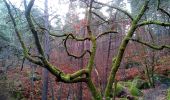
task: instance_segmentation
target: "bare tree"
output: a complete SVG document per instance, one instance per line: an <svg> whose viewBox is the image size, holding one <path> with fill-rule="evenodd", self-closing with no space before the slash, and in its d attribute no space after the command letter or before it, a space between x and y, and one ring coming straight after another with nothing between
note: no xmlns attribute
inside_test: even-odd
<svg viewBox="0 0 170 100"><path fill-rule="evenodd" d="M78 37L71 33L69 33L62 35L58 35L52 34L48 31L52 36L61 37L65 37L64 44L67 54L75 58L80 58L84 56L87 52L90 56L88 62L88 63L85 67L85 68L79 70L71 74L69 74L65 73L56 66L55 66L50 63L48 58L45 53L38 36L37 30L36 30L32 20L31 13L30 15L35 0L31 0L25 8L25 16L28 23L30 29L34 38L35 44L38 51L39 55L35 56L30 53L27 48L21 36L21 34L18 29L14 18L12 14L10 9L10 5L5 1L7 0L3 0L5 3L8 10L8 12L12 20L14 27L15 31L22 46L24 54L24 57L33 63L45 68L52 74L56 77L58 82L71 83L75 83L82 82L86 83L91 93L94 100L102 100L102 98L105 98L106 100L110 100L111 98L113 82L115 81L116 72L117 72L122 60L124 53L129 42L130 41L134 41L140 43L149 47L157 50L161 50L165 48L170 48L170 46L168 45L157 46L156 44L151 44L147 42L132 38L133 35L137 28L139 28L146 25L153 24L168 27L170 26L170 23L152 20L148 20L142 19L143 16L149 8L149 4L150 0L145 0L144 4L142 4L142 6L138 14L134 17L129 13L127 11L123 10L120 8L106 4L94 1L95 0L89 0L89 3L87 3L88 11L88 20L86 28L87 28L87 37ZM111 8L116 9L121 12L125 14L130 19L131 23L130 27L127 33L124 37L120 45L118 51L118 53L115 58L114 56L112 62L111 71L108 77L108 81L106 86L105 93L103 97L102 96L100 92L97 88L92 80L92 71L94 68L94 61L96 52L97 44L96 40L97 41L101 37L107 34L112 33L118 33L113 30L111 30L101 33L96 36L93 32L92 27L92 20L94 3L103 6L107 6ZM82 55L77 55L79 56L70 53L67 48L67 41L68 39L72 39L78 41L89 41L91 42L91 46L90 50L87 50L83 51ZM46 31L49 29L44 28L40 28Z"/></svg>
<svg viewBox="0 0 170 100"><path fill-rule="evenodd" d="M47 100L48 92L48 83L49 79L48 75L48 71L49 70L45 69L43 71L43 83L42 96L42 100ZM44 34L44 47L45 49L44 50L46 58L49 60L49 54L50 50L48 49L50 48L49 45L50 47L49 41L50 43L49 39L49 35L47 31L45 31ZM44 5L45 10L44 11L44 25L46 29L49 29L49 23L48 18L49 20L48 7L48 0L45 0Z"/></svg>

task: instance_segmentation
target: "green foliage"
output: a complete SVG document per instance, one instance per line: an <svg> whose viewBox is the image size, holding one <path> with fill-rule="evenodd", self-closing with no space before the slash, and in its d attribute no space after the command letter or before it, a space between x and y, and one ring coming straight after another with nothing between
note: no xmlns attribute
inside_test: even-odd
<svg viewBox="0 0 170 100"><path fill-rule="evenodd" d="M117 83L116 90L115 91L115 95L117 96L126 88L124 86L119 83ZM114 86L114 85L113 84L113 86ZM114 88L113 89L114 91ZM113 92L113 94L114 94L114 93Z"/></svg>
<svg viewBox="0 0 170 100"><path fill-rule="evenodd" d="M142 96L143 94L140 90L141 87L144 87L144 84L146 84L146 82L137 77L132 81L123 82L119 82L117 85L116 92L116 96L118 96L122 91L127 92L124 94L128 94L134 96L134 99L136 97L137 99L138 96Z"/></svg>
<svg viewBox="0 0 170 100"><path fill-rule="evenodd" d="M167 94L166 99L169 100L170 100L170 88L167 89Z"/></svg>
<svg viewBox="0 0 170 100"><path fill-rule="evenodd" d="M139 86L140 88L142 84L142 80L137 77L132 81L132 82L131 86L129 90L132 95L135 96L141 96L142 94L143 93L139 90Z"/></svg>
<svg viewBox="0 0 170 100"><path fill-rule="evenodd" d="M134 80L132 81L132 85L136 87L136 88L140 88L142 86L143 82L143 80L138 77L134 78Z"/></svg>
<svg viewBox="0 0 170 100"><path fill-rule="evenodd" d="M129 100L126 98L120 98L120 100Z"/></svg>
<svg viewBox="0 0 170 100"><path fill-rule="evenodd" d="M142 92L136 87L132 85L130 89L130 93L134 96L141 96L142 94Z"/></svg>

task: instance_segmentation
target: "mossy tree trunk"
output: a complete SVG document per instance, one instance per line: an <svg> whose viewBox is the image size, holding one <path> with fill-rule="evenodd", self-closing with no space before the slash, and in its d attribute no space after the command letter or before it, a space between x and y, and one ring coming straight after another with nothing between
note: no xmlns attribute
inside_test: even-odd
<svg viewBox="0 0 170 100"><path fill-rule="evenodd" d="M111 72L109 76L108 81L105 92L105 98L108 100L110 100L111 92L113 83L115 79L116 73L121 63L121 61L123 57L123 55L129 41L129 38L131 38L137 27L138 21L140 20L147 8L147 6L149 2L150 1L146 1L143 7L142 7L140 12L132 22L131 26L127 34L122 41L122 42L119 48L118 53L115 59L116 59L112 66Z"/></svg>

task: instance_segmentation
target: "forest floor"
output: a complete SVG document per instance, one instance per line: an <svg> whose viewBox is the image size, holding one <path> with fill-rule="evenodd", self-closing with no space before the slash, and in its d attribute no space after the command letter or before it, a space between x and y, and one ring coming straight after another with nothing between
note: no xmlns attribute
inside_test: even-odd
<svg viewBox="0 0 170 100"><path fill-rule="evenodd" d="M0 92L4 91L2 87L8 87L10 91L10 94L14 95L12 97L18 98L15 100L41 100L42 88L42 68L37 68L35 74L36 72L36 77L38 77L38 79L32 83L31 78L31 68L27 66L21 71L19 67L8 71L7 73L7 77L6 81L3 81L3 82L7 82L8 86L5 86L1 85L1 89ZM53 97L52 95L52 91L54 94L53 93L55 100L61 98L63 98L60 100L65 100L68 98L73 98L77 96L78 88L77 89L77 84L67 85L69 84L62 84L55 81L55 77L53 75L49 74L50 78L49 79L49 91L48 96L49 100ZM142 90L142 91L144 95L143 96L144 100L166 100L166 95L167 85L163 84L157 84L155 88L146 89ZM170 57L166 57L161 61L164 63L157 66L156 67L156 71L155 73L163 75L167 75L167 77L170 77L166 74L170 71ZM138 75L142 75L142 74L138 68L134 67L125 70L127 80L132 79L136 76ZM90 93L88 90L87 86L83 84L83 96L84 100L90 100ZM122 80L121 71L118 71L117 76L116 75L117 80ZM8 99L1 99L2 100L10 100ZM0 98L1 98L2 95L0 95ZM2 81L0 81L1 84L2 82ZM7 95L9 93L8 91ZM7 96L10 97L12 96ZM12 100L14 99L9 99Z"/></svg>

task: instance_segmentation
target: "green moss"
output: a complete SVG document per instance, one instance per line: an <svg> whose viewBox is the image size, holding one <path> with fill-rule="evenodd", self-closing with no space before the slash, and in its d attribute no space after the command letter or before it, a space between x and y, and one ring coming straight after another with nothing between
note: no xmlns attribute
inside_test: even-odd
<svg viewBox="0 0 170 100"><path fill-rule="evenodd" d="M129 100L126 98L121 98L118 100Z"/></svg>
<svg viewBox="0 0 170 100"><path fill-rule="evenodd" d="M90 90L93 96L93 99L96 100L102 100L102 97L98 90L96 88L94 84L91 79L88 79L88 84L87 82L88 87Z"/></svg>
<svg viewBox="0 0 170 100"><path fill-rule="evenodd" d="M126 88L124 86L118 83L117 84L115 92L115 95L117 96ZM114 85L113 84L113 86L114 86ZM114 88L113 89L114 91ZM113 94L114 96L114 93Z"/></svg>
<svg viewBox="0 0 170 100"><path fill-rule="evenodd" d="M132 83L136 88L140 88L144 82L143 80L137 77L133 79L135 80L132 81Z"/></svg>
<svg viewBox="0 0 170 100"><path fill-rule="evenodd" d="M167 89L167 94L166 99L169 100L170 100L170 88Z"/></svg>
<svg viewBox="0 0 170 100"><path fill-rule="evenodd" d="M135 87L131 87L130 92L133 96L141 96L142 94L142 93L139 89Z"/></svg>
<svg viewBox="0 0 170 100"><path fill-rule="evenodd" d="M142 86L143 82L143 81L137 77L135 78L134 79L131 83L131 85L129 89L129 90L131 94L131 95L136 96L141 96L142 94L142 92L138 89Z"/></svg>

